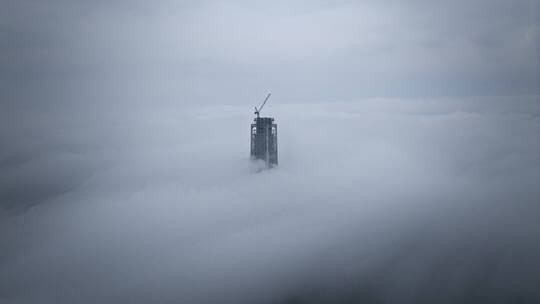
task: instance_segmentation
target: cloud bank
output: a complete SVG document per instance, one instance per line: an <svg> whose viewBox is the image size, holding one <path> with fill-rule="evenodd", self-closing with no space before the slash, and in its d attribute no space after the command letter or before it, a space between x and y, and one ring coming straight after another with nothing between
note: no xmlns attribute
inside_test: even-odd
<svg viewBox="0 0 540 304"><path fill-rule="evenodd" d="M252 117L242 106L156 107L97 115L85 111L83 117L42 113L16 131L16 139L5 130L2 137L13 145L3 152L1 241L0 294L5 303L119 303L179 303L324 303L349 302L418 303L533 302L538 300L538 234L540 142L537 135L540 128L538 96L459 99L365 99L354 103L270 104L266 114L275 115L279 126L280 168L254 174L248 159L248 125Z"/></svg>

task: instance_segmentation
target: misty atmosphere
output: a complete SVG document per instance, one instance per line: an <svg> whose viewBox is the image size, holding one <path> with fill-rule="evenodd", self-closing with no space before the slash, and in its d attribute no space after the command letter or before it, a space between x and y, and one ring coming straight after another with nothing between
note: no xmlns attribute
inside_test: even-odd
<svg viewBox="0 0 540 304"><path fill-rule="evenodd" d="M375 1L172 1L2 0L0 10L0 303L265 303L540 303L540 4L539 0ZM279 129L279 166L262 170L261 161L250 160L250 125L255 118L254 109L270 91L272 96L260 116L273 117Z"/></svg>

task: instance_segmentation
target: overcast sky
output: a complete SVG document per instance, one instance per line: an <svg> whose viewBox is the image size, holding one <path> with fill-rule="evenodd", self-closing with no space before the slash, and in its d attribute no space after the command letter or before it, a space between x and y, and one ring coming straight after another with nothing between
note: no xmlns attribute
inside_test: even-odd
<svg viewBox="0 0 540 304"><path fill-rule="evenodd" d="M0 14L1 86L2 102L28 102L39 103L55 101L114 102L123 99L155 100L178 103L229 103L251 104L254 96L263 95L266 90L276 91L288 101L318 101L353 100L360 97L396 97L525 95L539 93L539 2L534 0L434 1L169 1L31 1L3 0Z"/></svg>
<svg viewBox="0 0 540 304"><path fill-rule="evenodd" d="M540 303L540 233L540 1L294 1L165 1L0 0L0 303L262 303ZM279 168L260 172L249 159L249 129L255 107L270 90L272 97L262 113L276 118L279 132Z"/></svg>

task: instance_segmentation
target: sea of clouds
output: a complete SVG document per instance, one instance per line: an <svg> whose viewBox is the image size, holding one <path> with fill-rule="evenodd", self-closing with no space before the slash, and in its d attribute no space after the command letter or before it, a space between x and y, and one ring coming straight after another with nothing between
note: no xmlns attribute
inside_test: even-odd
<svg viewBox="0 0 540 304"><path fill-rule="evenodd" d="M540 96L402 99L365 99L349 102L271 104L265 111L277 119L280 168L259 172L249 158L249 125L253 117L248 109L236 105L206 106L161 106L60 108L14 108L0 121L0 245L0 303L498 303L532 303L540 301L540 240Z"/></svg>

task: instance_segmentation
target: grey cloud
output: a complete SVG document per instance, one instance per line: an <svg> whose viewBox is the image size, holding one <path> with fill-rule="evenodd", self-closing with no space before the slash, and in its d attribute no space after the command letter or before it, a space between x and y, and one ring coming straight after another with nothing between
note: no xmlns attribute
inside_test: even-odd
<svg viewBox="0 0 540 304"><path fill-rule="evenodd" d="M3 99L7 101L40 103L28 90L39 92L41 99L62 104L80 99L108 102L129 99L158 99L170 102L197 103L219 98L234 104L270 87L280 90L292 99L304 101L336 99L345 100L369 96L444 96L536 94L540 64L537 59L539 35L536 2L522 1L509 3L505 1L429 2L424 1L402 2L271 2L155 2L151 5L138 2L8 2L4 15L2 49L4 53L2 64L4 82ZM91 96L94 91L101 91L103 96Z"/></svg>
<svg viewBox="0 0 540 304"><path fill-rule="evenodd" d="M34 189L33 181L62 182L66 190L50 187L50 193L21 215L3 214L1 236L6 248L2 253L0 294L9 302L190 302L328 303L365 301L398 302L481 302L536 301L539 296L535 288L538 247L534 241L540 228L537 223L540 143L536 136L538 128L538 96L454 99L364 99L355 103L279 104L279 94L266 112L277 117L280 128L280 169L250 174L245 127L251 118L243 106L158 106L129 110L118 109L88 124L84 119L46 115L37 123L48 128L29 128L57 144L36 146L38 159L11 164L2 177L20 186L21 196ZM72 172L92 172L74 179ZM17 175L33 171L33 179ZM55 137L57 130L67 130L62 136Z"/></svg>
<svg viewBox="0 0 540 304"><path fill-rule="evenodd" d="M0 16L0 301L4 303L339 303L481 303L538 302L538 213L540 197L540 114L538 44L540 40L536 1L362 1L53 1L3 1ZM256 174L248 159L250 110L269 89L274 94L265 114L275 116L279 126L280 168Z"/></svg>

